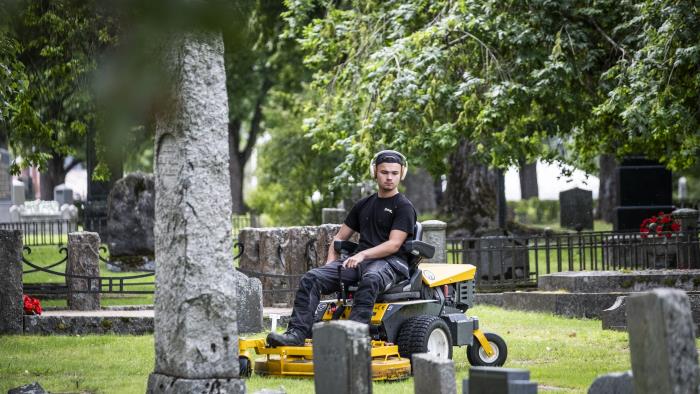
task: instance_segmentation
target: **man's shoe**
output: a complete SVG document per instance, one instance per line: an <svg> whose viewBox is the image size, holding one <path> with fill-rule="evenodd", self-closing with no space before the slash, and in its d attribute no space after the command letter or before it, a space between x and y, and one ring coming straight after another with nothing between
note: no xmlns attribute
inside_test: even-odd
<svg viewBox="0 0 700 394"><path fill-rule="evenodd" d="M305 337L298 331L293 330L280 334L275 332L271 332L267 337L267 341L268 345L272 347L285 346L300 346L304 345L305 341Z"/></svg>

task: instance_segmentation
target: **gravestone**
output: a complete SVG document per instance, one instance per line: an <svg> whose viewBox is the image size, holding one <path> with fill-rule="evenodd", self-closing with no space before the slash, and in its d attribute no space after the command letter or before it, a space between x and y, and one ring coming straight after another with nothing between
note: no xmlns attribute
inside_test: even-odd
<svg viewBox="0 0 700 394"><path fill-rule="evenodd" d="M12 185L12 205L23 205L26 200L26 195L25 186L23 182L18 180L13 180Z"/></svg>
<svg viewBox="0 0 700 394"><path fill-rule="evenodd" d="M37 382L33 382L33 383L14 388L9 390L6 394L47 394L48 392Z"/></svg>
<svg viewBox="0 0 700 394"><path fill-rule="evenodd" d="M147 270L152 271L154 267L154 234L153 230L155 217L155 187L153 175L136 172L128 175L114 183L108 198L108 216L107 220L108 234L107 242L109 246L110 256L110 269L117 271Z"/></svg>
<svg viewBox="0 0 700 394"><path fill-rule="evenodd" d="M368 325L348 320L323 323L316 323L313 327L313 356L315 393L320 394L364 394L372 392L371 349Z"/></svg>
<svg viewBox="0 0 700 394"><path fill-rule="evenodd" d="M0 334L21 334L23 330L23 293L22 270L21 256L22 250L22 235L20 230L4 230L0 229Z"/></svg>
<svg viewBox="0 0 700 394"><path fill-rule="evenodd" d="M69 188L64 184L59 184L54 189L54 201L58 202L59 206L66 204L73 204L73 190Z"/></svg>
<svg viewBox="0 0 700 394"><path fill-rule="evenodd" d="M99 277L99 254L100 238L98 234L93 232L76 232L68 234L68 261L66 267L66 284L68 288L68 292L67 303L70 310L100 310L100 281L73 276L94 277Z"/></svg>
<svg viewBox="0 0 700 394"><path fill-rule="evenodd" d="M10 166L11 158L9 152L5 149L0 148L0 223L11 221L9 210L12 205L12 179L10 173Z"/></svg>
<svg viewBox="0 0 700 394"><path fill-rule="evenodd" d="M227 141L228 103L223 53L223 41L220 33L189 33L173 36L169 44L167 63L172 73L172 101L167 109L159 114L156 123L155 153L155 247L156 269L155 318L155 371L149 376L147 393L183 393L202 392L245 393L245 383L239 379L236 281L232 260L233 252L230 187L228 170L229 154Z"/></svg>
<svg viewBox="0 0 700 394"><path fill-rule="evenodd" d="M344 208L322 208L322 224L343 224L347 214Z"/></svg>
<svg viewBox="0 0 700 394"><path fill-rule="evenodd" d="M635 393L698 393L698 357L695 343L694 328L688 296L682 291L673 289L656 289L649 292L631 295L627 300L627 322L629 335L630 351Z"/></svg>
<svg viewBox="0 0 700 394"><path fill-rule="evenodd" d="M588 394L634 394L633 376L631 371L616 373L612 373L600 376L597 377L588 389Z"/></svg>
<svg viewBox="0 0 700 394"><path fill-rule="evenodd" d="M523 369L519 369L495 367L471 367L469 371L469 379L463 379L463 394L537 394L537 383L530 381L530 371Z"/></svg>
<svg viewBox="0 0 700 394"><path fill-rule="evenodd" d="M456 394L456 383L454 363L451 359L437 357L428 353L418 353L412 355L411 361L412 371L414 378L414 394Z"/></svg>
<svg viewBox="0 0 700 394"><path fill-rule="evenodd" d="M617 167L617 175L618 205L614 209L614 216L613 227L615 231L622 230L639 230L641 224L644 219L656 215L660 212L670 213L673 209L672 196L672 173L659 163L642 157L628 157Z"/></svg>
<svg viewBox="0 0 700 394"><path fill-rule="evenodd" d="M423 232L421 240L435 247L435 251L433 258L424 260L425 262L432 263L447 263L446 242L446 223L438 220L428 220L421 223Z"/></svg>
<svg viewBox="0 0 700 394"><path fill-rule="evenodd" d="M578 188L573 188L559 193L560 211L560 226L564 228L577 229L586 229L593 230L593 202L592 191Z"/></svg>
<svg viewBox="0 0 700 394"><path fill-rule="evenodd" d="M404 180L401 182L405 188L404 194L412 203L418 214L429 214L437 211L438 206L433 177L424 169L412 166L408 172Z"/></svg>

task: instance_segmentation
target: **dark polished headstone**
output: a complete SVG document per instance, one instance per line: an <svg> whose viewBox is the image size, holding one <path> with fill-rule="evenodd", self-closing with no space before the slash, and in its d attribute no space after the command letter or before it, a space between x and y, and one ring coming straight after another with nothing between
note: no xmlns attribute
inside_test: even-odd
<svg viewBox="0 0 700 394"><path fill-rule="evenodd" d="M560 211L560 226L564 228L577 229L575 230L586 229L593 230L593 202L592 191L578 188L573 188L559 193Z"/></svg>
<svg viewBox="0 0 700 394"><path fill-rule="evenodd" d="M613 226L615 230L638 230L643 220L660 212L670 213L673 209L672 200L672 173L659 163L642 157L628 157L617 167L618 186L617 184L618 200L615 210Z"/></svg>

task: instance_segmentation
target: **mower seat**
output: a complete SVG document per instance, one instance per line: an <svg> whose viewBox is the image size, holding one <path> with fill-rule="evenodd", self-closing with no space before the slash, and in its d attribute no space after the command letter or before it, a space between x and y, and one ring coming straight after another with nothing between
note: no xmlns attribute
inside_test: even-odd
<svg viewBox="0 0 700 394"><path fill-rule="evenodd" d="M404 242L402 248L411 255L408 262L410 278L406 279L395 284L379 295L377 302L389 302L403 300L419 299L421 294L422 272L417 267L419 262L424 258L433 258L436 247L425 242L421 241L422 235L422 226L420 222L416 222L414 229L413 239ZM347 256L353 254L357 247L357 243L349 241L334 241L334 249L343 256ZM354 289L350 287L351 292Z"/></svg>

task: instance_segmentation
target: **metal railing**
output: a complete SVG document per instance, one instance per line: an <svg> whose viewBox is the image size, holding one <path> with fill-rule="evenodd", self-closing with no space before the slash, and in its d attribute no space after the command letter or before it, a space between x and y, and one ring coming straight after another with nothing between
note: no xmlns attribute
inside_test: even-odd
<svg viewBox="0 0 700 394"><path fill-rule="evenodd" d="M30 246L58 245L67 243L67 233L78 231L78 222L64 219L56 219L54 220L44 220L28 221L0 223L0 229L7 230L20 230L22 233L23 244Z"/></svg>
<svg viewBox="0 0 700 394"><path fill-rule="evenodd" d="M448 263L463 263L472 264L477 267L476 284L480 290L502 290L536 286L539 275L567 271L582 271L629 270L686 268L700 266L700 260L698 232L688 233L663 233L658 235L646 236L637 232L583 232L521 237L517 236L502 236L475 238L448 238L446 247Z"/></svg>

